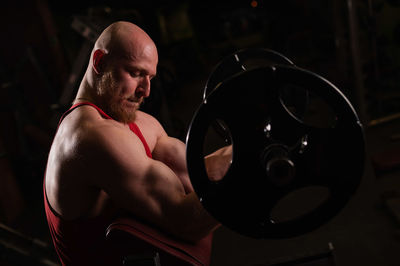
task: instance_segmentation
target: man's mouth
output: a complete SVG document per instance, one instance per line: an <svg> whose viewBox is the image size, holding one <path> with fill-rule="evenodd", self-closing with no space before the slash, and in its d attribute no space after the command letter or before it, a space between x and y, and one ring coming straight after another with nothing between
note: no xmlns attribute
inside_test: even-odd
<svg viewBox="0 0 400 266"><path fill-rule="evenodd" d="M142 100L143 99L139 98L133 96L131 97L126 98L127 101L131 103L138 103L140 105L142 101Z"/></svg>
<svg viewBox="0 0 400 266"><path fill-rule="evenodd" d="M138 98L137 100L136 97L133 96L131 97L126 98L127 101L135 103L133 102L139 102Z"/></svg>

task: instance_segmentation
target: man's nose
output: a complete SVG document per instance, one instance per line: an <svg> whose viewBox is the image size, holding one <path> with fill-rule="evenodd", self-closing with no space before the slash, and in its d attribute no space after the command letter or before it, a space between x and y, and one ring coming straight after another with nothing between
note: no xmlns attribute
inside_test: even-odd
<svg viewBox="0 0 400 266"><path fill-rule="evenodd" d="M141 80L141 81L137 89L137 94L139 94L138 97L142 97L146 98L149 97L150 93L150 78L148 76L144 76Z"/></svg>

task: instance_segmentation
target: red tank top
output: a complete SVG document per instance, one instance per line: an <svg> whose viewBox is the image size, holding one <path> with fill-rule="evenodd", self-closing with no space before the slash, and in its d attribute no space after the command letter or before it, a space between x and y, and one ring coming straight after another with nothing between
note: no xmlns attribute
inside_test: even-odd
<svg viewBox="0 0 400 266"><path fill-rule="evenodd" d="M116 217L117 211L113 214L107 213L95 218L74 220L70 221L62 219L51 207L47 199L44 182L43 186L44 196L44 204L46 216L54 246L62 265L116 265L120 264L114 256L106 240L105 233L108 226ZM104 117L111 120L112 118L95 105L89 102L84 102L73 105L68 111L64 113L60 120L59 125L68 114L78 107L84 105L89 105L95 108ZM138 126L134 122L128 125L131 130L139 137L143 144L148 157L152 157L150 149Z"/></svg>

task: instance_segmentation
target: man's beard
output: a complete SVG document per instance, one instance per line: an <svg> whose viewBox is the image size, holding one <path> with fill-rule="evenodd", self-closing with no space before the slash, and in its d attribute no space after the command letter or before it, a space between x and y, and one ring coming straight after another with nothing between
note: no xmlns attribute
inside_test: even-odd
<svg viewBox="0 0 400 266"><path fill-rule="evenodd" d="M132 111L123 108L121 101L123 99L123 95L118 95L119 91L118 92L118 87L116 82L111 71L103 74L102 78L101 78L97 87L98 97L98 101L99 105L104 112L110 116L115 120L127 124L135 121L136 116L136 110ZM141 97L139 104L144 100Z"/></svg>

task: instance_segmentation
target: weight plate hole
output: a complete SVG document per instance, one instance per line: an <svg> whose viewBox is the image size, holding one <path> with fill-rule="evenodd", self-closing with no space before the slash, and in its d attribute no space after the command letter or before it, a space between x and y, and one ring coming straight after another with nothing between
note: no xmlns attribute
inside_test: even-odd
<svg viewBox="0 0 400 266"><path fill-rule="evenodd" d="M205 160L207 174L209 180L217 182L223 179L229 169L233 159L232 152L232 138L231 133L228 126L223 120L219 119L215 119L210 125L207 130L204 141L203 146L203 153Z"/></svg>
<svg viewBox="0 0 400 266"><path fill-rule="evenodd" d="M330 196L330 192L329 188L321 186L309 186L294 191L284 196L274 207L271 212L270 219L277 224L290 221L295 220L309 213L317 208L323 204Z"/></svg>
<svg viewBox="0 0 400 266"><path fill-rule="evenodd" d="M332 107L328 104L326 100L319 96L309 90L303 88L292 84L287 84L280 89L280 99L281 103L286 110L293 116L298 120L309 126L317 128L335 128L337 121L337 116Z"/></svg>

